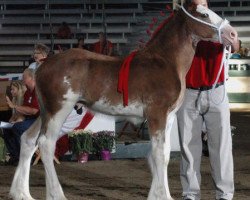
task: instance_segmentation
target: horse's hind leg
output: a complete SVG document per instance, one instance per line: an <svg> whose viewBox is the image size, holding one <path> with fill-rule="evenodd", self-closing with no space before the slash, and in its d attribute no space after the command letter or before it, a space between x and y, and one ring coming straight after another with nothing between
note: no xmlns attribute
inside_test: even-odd
<svg viewBox="0 0 250 200"><path fill-rule="evenodd" d="M48 120L46 133L40 136L38 143L38 146L41 154L41 158L43 162L45 170L46 176L46 199L49 200L62 200L66 199L64 195L63 191L58 179L55 169L53 159L54 158L55 146L56 142L60 135L60 131L63 124L67 117L73 109L75 104L77 100L77 98L72 99L64 101L61 108L54 116L50 116L50 119Z"/></svg>
<svg viewBox="0 0 250 200"><path fill-rule="evenodd" d="M158 130L154 129L153 131L155 131L151 138L152 145L152 149L151 154L149 157L149 163L150 165L153 178L148 198L148 200L172 200L169 189L167 169L170 156L170 134L174 118L174 113L170 113L167 117L167 124L164 126L166 126L165 130L163 129ZM149 120L149 129L150 127L150 123L156 122L155 121L154 119L153 122ZM166 118L166 116L160 118L162 119ZM166 123L164 122L158 122L161 123ZM153 125L151 124L151 126L155 126ZM158 126L161 127L163 126Z"/></svg>
<svg viewBox="0 0 250 200"><path fill-rule="evenodd" d="M37 148L35 144L39 134L41 126L41 120L39 117L26 132L22 135L21 140L21 146L19 162L12 183L10 191L10 196L15 200L33 200L33 199L30 194L29 187L29 181L30 167L31 159L36 149Z"/></svg>

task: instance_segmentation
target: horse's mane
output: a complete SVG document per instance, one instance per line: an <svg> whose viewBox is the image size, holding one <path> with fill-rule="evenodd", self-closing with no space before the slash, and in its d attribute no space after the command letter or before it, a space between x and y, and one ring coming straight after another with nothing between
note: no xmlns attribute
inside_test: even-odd
<svg viewBox="0 0 250 200"><path fill-rule="evenodd" d="M162 22L161 23L156 29L153 33L151 39L152 40L159 32L173 17L174 16L174 12L172 12L168 18L167 18Z"/></svg>
<svg viewBox="0 0 250 200"><path fill-rule="evenodd" d="M166 19L162 21L154 31L152 35L151 36L150 40L147 42L145 46L147 46L155 37L163 28L167 23L172 20L175 14L176 13L172 10L171 9L168 5L166 8L168 11L171 11L171 13Z"/></svg>

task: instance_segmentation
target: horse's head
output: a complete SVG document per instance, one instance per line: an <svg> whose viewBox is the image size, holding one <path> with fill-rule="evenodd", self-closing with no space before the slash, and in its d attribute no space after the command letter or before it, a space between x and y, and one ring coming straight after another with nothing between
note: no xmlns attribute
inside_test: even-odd
<svg viewBox="0 0 250 200"><path fill-rule="evenodd" d="M182 5L180 8L185 14L187 19L189 28L193 33L195 37L199 39L217 41L224 44L226 46L231 46L234 52L235 51L239 49L239 43L237 31L231 26L227 20L224 20L205 5L206 6L199 4L194 3L197 1L188 1L189 2L186 2L184 8Z"/></svg>

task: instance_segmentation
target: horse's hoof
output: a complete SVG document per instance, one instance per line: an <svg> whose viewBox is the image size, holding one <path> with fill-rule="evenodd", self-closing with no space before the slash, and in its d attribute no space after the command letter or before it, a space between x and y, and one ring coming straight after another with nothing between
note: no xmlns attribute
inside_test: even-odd
<svg viewBox="0 0 250 200"><path fill-rule="evenodd" d="M29 195L16 195L10 194L9 197L14 200L36 200L33 198Z"/></svg>

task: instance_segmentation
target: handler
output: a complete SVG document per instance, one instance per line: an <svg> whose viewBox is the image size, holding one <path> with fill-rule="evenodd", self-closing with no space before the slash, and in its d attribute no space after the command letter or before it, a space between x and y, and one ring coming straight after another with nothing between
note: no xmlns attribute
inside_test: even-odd
<svg viewBox="0 0 250 200"><path fill-rule="evenodd" d="M224 78L225 74L223 69L214 90L211 89L219 72L223 54L223 46L222 44L205 41L200 41L197 45L196 52L190 69L186 77L186 89L183 103L177 114L181 151L181 158L180 175L183 192L183 200L200 200L201 197L200 192L201 176L200 169L202 150L202 144L201 135L203 121L207 128L208 144L212 178L214 182L216 191L216 200L230 200L233 198L234 190L233 164L231 131L230 126L230 118L229 101L224 89ZM193 0L194 3L208 7L206 0Z"/></svg>

